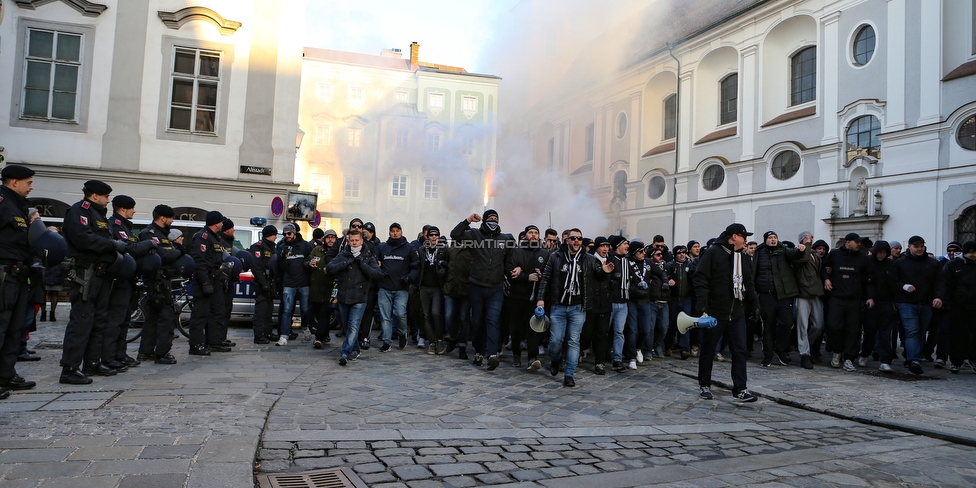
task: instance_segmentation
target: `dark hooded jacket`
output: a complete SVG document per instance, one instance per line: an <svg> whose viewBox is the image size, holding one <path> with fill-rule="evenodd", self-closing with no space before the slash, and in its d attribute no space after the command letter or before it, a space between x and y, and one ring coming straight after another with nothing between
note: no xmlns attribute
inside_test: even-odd
<svg viewBox="0 0 976 488"><path fill-rule="evenodd" d="M311 256L312 245L303 239L300 234L296 234L293 241L289 243L283 239L277 246L278 260L278 264L281 268L282 276L282 286L288 288L298 288L310 285L307 263Z"/></svg>
<svg viewBox="0 0 976 488"><path fill-rule="evenodd" d="M536 269L543 270L549 257L550 253L538 244L531 244L527 241L522 241L520 247L513 250L509 264L506 268L505 273L508 277L511 285L509 298L520 300L533 300L537 293L539 281L529 281L529 277ZM517 267L522 269L518 278L510 278L510 272Z"/></svg>
<svg viewBox="0 0 976 488"><path fill-rule="evenodd" d="M632 268L633 272L630 284L630 297L631 301L651 301L655 302L668 300L670 293L670 289L667 284L668 278L666 272L660 267L645 258L644 260L632 259ZM646 286L641 286L642 281Z"/></svg>
<svg viewBox="0 0 976 488"><path fill-rule="evenodd" d="M407 290L409 286L409 281L416 278L418 264L417 255L412 249L406 238L401 236L397 239L390 238L379 245L377 259L380 264L383 277L379 280L378 285L382 289L394 291Z"/></svg>
<svg viewBox="0 0 976 488"><path fill-rule="evenodd" d="M744 300L735 299L733 292L733 265L734 253L733 246L721 238L701 254L693 279L696 296L696 316L705 312L719 320L732 320L745 317L746 313L754 313L759 309L758 300L751 274L752 270L751 258L740 251L743 280L743 289Z"/></svg>
<svg viewBox="0 0 976 488"><path fill-rule="evenodd" d="M825 257L824 264L826 278L832 281L831 299L864 300L874 298L874 287L869 258L859 251L852 251L845 247L831 250ZM830 269L830 273L826 273L826 269Z"/></svg>
<svg viewBox="0 0 976 488"><path fill-rule="evenodd" d="M877 302L892 302L894 298L894 289L888 277L888 273L893 262L890 256L890 246L888 242L883 240L876 241L871 249L870 264L870 269L872 273L872 279L874 286L874 300ZM884 260L879 261L877 258L877 253L883 251L889 253Z"/></svg>
<svg viewBox="0 0 976 488"><path fill-rule="evenodd" d="M953 310L958 312L959 309L964 309L970 311L976 310L976 261L970 260L964 257L961 259L954 259L949 261L945 266L945 273L946 295ZM973 316L969 316L970 320Z"/></svg>
<svg viewBox="0 0 976 488"><path fill-rule="evenodd" d="M517 244L514 238L511 234L502 233L500 226L492 232L483 221L478 229L472 229L467 220L461 220L451 232L451 239L462 241L469 250L471 257L470 275L469 279L471 284L489 288L499 288L504 286L506 263L511 251Z"/></svg>
<svg viewBox="0 0 976 488"><path fill-rule="evenodd" d="M808 246L802 252L794 248L789 248L780 243L776 246L770 247L764 243L757 246L752 261L757 293L774 294L778 299L793 298L799 295L799 289L792 266L802 263L810 254L811 250Z"/></svg>
<svg viewBox="0 0 976 488"><path fill-rule="evenodd" d="M447 268L447 274L444 285L442 289L445 295L455 298L467 298L469 293L470 253L470 249L464 247L458 242L454 242L448 250L446 254Z"/></svg>

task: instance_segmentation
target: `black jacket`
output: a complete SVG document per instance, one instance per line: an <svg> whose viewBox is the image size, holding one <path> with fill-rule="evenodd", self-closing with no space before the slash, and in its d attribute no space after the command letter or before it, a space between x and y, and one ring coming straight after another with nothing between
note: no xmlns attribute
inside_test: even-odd
<svg viewBox="0 0 976 488"><path fill-rule="evenodd" d="M541 281L529 281L529 276L537 270L543 271L551 253L540 246L530 245L527 241L523 241L520 247L512 250L511 256L504 272L509 279L511 285L509 293L510 298L518 300L533 300L537 295L538 286ZM522 269L518 278L510 278L510 272L517 267Z"/></svg>
<svg viewBox="0 0 976 488"><path fill-rule="evenodd" d="M775 294L778 299L793 298L799 295L799 289L792 265L801 263L808 258L811 250L809 246L805 246L804 251L800 251L795 248L788 248L780 244L772 248L763 244L757 247L753 260L753 272L757 293Z"/></svg>
<svg viewBox="0 0 976 488"><path fill-rule="evenodd" d="M421 243L421 245L415 249L414 253L417 264L417 272L410 278L419 286L429 286L442 287L446 279L447 271L447 249L444 247L430 247L425 243Z"/></svg>
<svg viewBox="0 0 976 488"><path fill-rule="evenodd" d="M378 246L378 259L383 275L378 284L380 288L393 291L405 290L409 288L409 282L411 278L416 279L418 264L418 258L406 238L402 236L398 239L389 239Z"/></svg>
<svg viewBox="0 0 976 488"><path fill-rule="evenodd" d="M5 186L0 186L0 260L8 262L20 262L27 266L34 260L28 240L28 204L26 198Z"/></svg>
<svg viewBox="0 0 976 488"><path fill-rule="evenodd" d="M278 261L278 265L281 269L281 282L283 287L296 288L310 285L308 271L306 264L310 257L312 249L312 245L297 235L290 244L283 240L277 245Z"/></svg>
<svg viewBox="0 0 976 488"><path fill-rule="evenodd" d="M127 219L114 212L109 221L109 226L113 239L126 242L126 252L138 262L158 246L156 242L148 240L141 240L132 232L132 223Z"/></svg>
<svg viewBox="0 0 976 488"><path fill-rule="evenodd" d="M831 280L832 289L829 294L831 298L854 300L874 299L874 288L869 257L857 251L853 251L843 247L829 252L824 259L825 277ZM829 268L830 272L826 272Z"/></svg>
<svg viewBox="0 0 976 488"><path fill-rule="evenodd" d="M445 295L455 298L467 298L469 294L470 254L470 249L464 247L455 242L446 254L447 268L447 274L444 285L442 289Z"/></svg>
<svg viewBox="0 0 976 488"><path fill-rule="evenodd" d="M383 277L375 256L370 248L364 243L359 256L354 257L348 246L340 254L330 261L326 267L326 272L335 276L338 292L337 300L343 304L354 304L367 302L371 283L377 281Z"/></svg>
<svg viewBox="0 0 976 488"><path fill-rule="evenodd" d="M926 255L916 256L909 252L904 254L902 258L894 262L889 270L889 277L894 289L896 303L931 304L934 298L945 299L944 283L942 275L942 264L935 259ZM904 286L909 284L916 288L912 294L904 290Z"/></svg>
<svg viewBox="0 0 976 488"><path fill-rule="evenodd" d="M550 306L565 304L561 299L564 293L564 286L571 261L568 252L568 245L562 244L557 252L551 252L540 281L538 300L543 300ZM595 303L597 290L596 281L607 279L608 275L603 271L601 261L592 255L588 254L581 248L578 263L578 274L581 290L579 298L583 311L591 310Z"/></svg>
<svg viewBox="0 0 976 488"><path fill-rule="evenodd" d="M177 278L176 274L173 269L173 263L183 255L183 251L168 239L168 230L159 227L154 221L140 232L138 238L142 241L151 241L155 243L156 247L156 253L159 255L162 262L161 274L167 278ZM154 281L156 278L147 276L143 278L148 281Z"/></svg>
<svg viewBox="0 0 976 488"><path fill-rule="evenodd" d="M894 287L891 282L888 273L893 263L890 257L886 257L883 261L878 261L876 257L872 255L870 257L870 264L869 268L871 272L874 292L874 300L880 302L894 302Z"/></svg>
<svg viewBox="0 0 976 488"><path fill-rule="evenodd" d="M670 290L667 284L668 277L665 271L660 267L646 259L644 260L632 260L632 266L633 274L630 283L630 301L667 301L670 294ZM640 285L643 281L644 285Z"/></svg>
<svg viewBox="0 0 976 488"><path fill-rule="evenodd" d="M81 267L102 264L113 263L116 258L116 252L125 249L123 244L117 245L111 234L106 215L106 209L86 198L72 205L65 214L62 232L68 246L68 257L75 257L75 265Z"/></svg>
<svg viewBox="0 0 976 488"><path fill-rule="evenodd" d="M694 294L692 279L695 269L696 261L688 258L683 262L672 260L667 263L665 269L670 280L674 280L675 284L670 287L670 300L678 301L692 299Z"/></svg>
<svg viewBox="0 0 976 488"><path fill-rule="evenodd" d="M274 270L270 269L270 262L271 258L276 252L276 243L263 238L259 241L254 243L250 246L249 251L254 258L251 270L256 293L260 293L264 295L273 295L275 290L274 283Z"/></svg>
<svg viewBox="0 0 976 488"><path fill-rule="evenodd" d="M610 254L607 259L614 265L614 269L609 278L609 287L611 295L611 299L613 303L627 303L629 300L630 286L624 287L623 280L626 275L628 282L632 280L636 271L633 268L633 263L627 255Z"/></svg>
<svg viewBox="0 0 976 488"><path fill-rule="evenodd" d="M500 228L492 233L483 222L479 229L471 229L467 220L461 220L451 232L451 239L461 241L470 248L471 262L469 279L471 284L489 288L501 288L504 284L506 261L511 251L516 245L515 239L509 234L501 233Z"/></svg>
<svg viewBox="0 0 976 488"><path fill-rule="evenodd" d="M699 259L693 279L696 297L696 315L700 315L704 312L720 320L731 320L745 317L746 313L755 313L758 309L758 296L755 291L752 276L751 258L740 250L744 290L744 300L736 300L733 293L733 245L725 243L717 243L703 252Z"/></svg>
<svg viewBox="0 0 976 488"><path fill-rule="evenodd" d="M949 300L950 306L956 309L976 310L976 262L965 258L950 260L945 266L945 274L946 296Z"/></svg>
<svg viewBox="0 0 976 488"><path fill-rule="evenodd" d="M223 254L224 250L217 237L210 229L206 227L193 235L189 251L190 256L194 259L195 264L194 277L197 282L201 285L209 285L213 286L213 281L218 273L216 273L223 261ZM194 293L200 293L196 287Z"/></svg>

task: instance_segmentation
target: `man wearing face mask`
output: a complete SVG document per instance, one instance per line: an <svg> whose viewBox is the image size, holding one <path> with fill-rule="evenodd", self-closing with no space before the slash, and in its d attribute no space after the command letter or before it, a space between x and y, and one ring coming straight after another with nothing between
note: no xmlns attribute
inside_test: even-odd
<svg viewBox="0 0 976 488"><path fill-rule="evenodd" d="M474 365L481 366L487 353L489 371L495 370L499 363L499 320L504 297L504 285L506 262L517 243L512 236L501 232L498 213L493 209L488 209L480 216L475 213L458 223L451 232L452 239L461 241L470 248L471 257L469 298L471 306L473 337L476 353ZM518 278L522 270L513 269L510 278ZM471 222L482 222L478 229L469 228Z"/></svg>

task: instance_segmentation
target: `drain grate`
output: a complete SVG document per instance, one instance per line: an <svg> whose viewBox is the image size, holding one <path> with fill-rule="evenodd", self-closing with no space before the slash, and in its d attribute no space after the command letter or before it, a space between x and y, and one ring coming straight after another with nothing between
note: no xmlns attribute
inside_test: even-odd
<svg viewBox="0 0 976 488"><path fill-rule="evenodd" d="M264 474L257 477L260 488L367 488L367 486L351 469L343 467L295 473Z"/></svg>

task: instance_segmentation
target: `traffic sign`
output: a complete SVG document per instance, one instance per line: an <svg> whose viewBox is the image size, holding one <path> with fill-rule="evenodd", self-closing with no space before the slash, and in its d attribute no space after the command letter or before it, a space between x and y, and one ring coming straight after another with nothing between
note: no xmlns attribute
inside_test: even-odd
<svg viewBox="0 0 976 488"><path fill-rule="evenodd" d="M310 224L311 227L316 228L321 224L321 216L320 212L316 210L314 219L313 220Z"/></svg>
<svg viewBox="0 0 976 488"><path fill-rule="evenodd" d="M274 217L279 217L283 214L284 208L284 204L282 199L278 195L272 199L271 207L272 213Z"/></svg>

